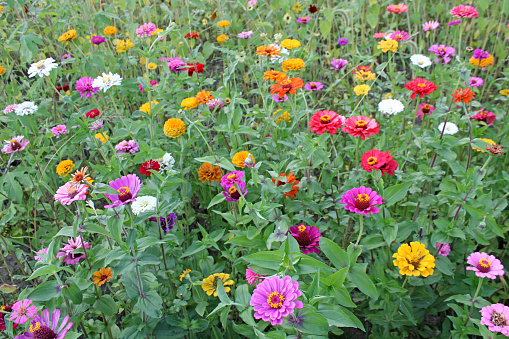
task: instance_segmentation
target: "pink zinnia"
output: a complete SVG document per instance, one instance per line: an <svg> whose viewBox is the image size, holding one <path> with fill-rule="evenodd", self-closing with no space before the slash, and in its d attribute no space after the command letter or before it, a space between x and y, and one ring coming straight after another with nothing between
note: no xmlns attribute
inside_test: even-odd
<svg viewBox="0 0 509 339"><path fill-rule="evenodd" d="M403 31L396 31L390 35L390 39L398 41L408 40L409 36L407 32Z"/></svg>
<svg viewBox="0 0 509 339"><path fill-rule="evenodd" d="M12 305L12 312L8 320L20 325L23 324L35 316L38 311L36 307L32 305L32 300L28 299L26 299L17 302Z"/></svg>
<svg viewBox="0 0 509 339"><path fill-rule="evenodd" d="M252 36L255 33L251 30L249 31L247 31L239 33L237 36L240 38L246 39Z"/></svg>
<svg viewBox="0 0 509 339"><path fill-rule="evenodd" d="M491 279L496 279L496 276L500 276L504 275L504 267L501 263L495 256L482 252L474 252L467 258L467 262L470 266L465 269L475 271L475 273L478 277L483 278L487 277Z"/></svg>
<svg viewBox="0 0 509 339"><path fill-rule="evenodd" d="M439 22L437 21L429 21L423 24L423 29L424 31L428 31L436 29L439 25Z"/></svg>
<svg viewBox="0 0 509 339"><path fill-rule="evenodd" d="M507 337L509 336L509 308L503 304L499 303L483 307L480 311L482 317L480 323L482 325L486 325L491 332L497 332L501 333Z"/></svg>
<svg viewBox="0 0 509 339"><path fill-rule="evenodd" d="M29 143L29 141L25 139L24 141L24 136L20 135L22 136L17 136L14 138L10 140L3 140L7 143L6 144L1 150L1 152L8 154L20 151L26 148L26 147Z"/></svg>
<svg viewBox="0 0 509 339"><path fill-rule="evenodd" d="M3 114L7 114L11 112L15 111L15 109L16 109L18 105L16 104L12 104L10 105L9 105L5 108L3 112L5 113Z"/></svg>
<svg viewBox="0 0 509 339"><path fill-rule="evenodd" d="M487 125L491 125L495 122L496 118L496 115L492 112L490 112L481 108L477 113L477 114L473 116L469 119L474 120L475 120L479 122L483 122L487 124Z"/></svg>
<svg viewBox="0 0 509 339"><path fill-rule="evenodd" d="M65 316L59 325L61 313L60 309L56 309L52 312L51 319L50 319L49 309L43 309L42 315L35 315L35 318L31 320L31 325L28 332L24 332L24 334L16 336L16 339L44 339L48 338L63 339L66 337L67 333L73 326L73 322L69 320L69 316Z"/></svg>
<svg viewBox="0 0 509 339"><path fill-rule="evenodd" d="M319 253L319 238L322 236L317 227L313 226L306 226L302 224L300 225L295 225L290 227L290 231L288 231L297 241L301 249L303 254L307 255L309 253Z"/></svg>
<svg viewBox="0 0 509 339"><path fill-rule="evenodd" d="M264 321L270 321L272 325L281 325L283 322L283 318L293 313L296 308L304 308L301 300L295 300L303 294L299 289L299 284L296 280L292 282L292 278L288 275L283 278L276 276L268 277L255 288L251 297L250 304L253 308L255 312L254 319L261 319Z"/></svg>
<svg viewBox="0 0 509 339"><path fill-rule="evenodd" d="M391 13L395 13L398 14L406 12L408 12L408 6L403 3L401 3L397 5L391 5L387 6L387 11Z"/></svg>
<svg viewBox="0 0 509 339"><path fill-rule="evenodd" d="M54 127L51 130L53 134L56 138L59 138L60 134L66 134L67 132L66 126L64 125L58 125Z"/></svg>
<svg viewBox="0 0 509 339"><path fill-rule="evenodd" d="M436 246L437 250L438 249L440 248L439 255L447 257L451 251L450 244L446 242L442 245L441 243L437 243Z"/></svg>
<svg viewBox="0 0 509 339"><path fill-rule="evenodd" d="M113 208L121 205L125 205L131 202L134 202L142 184L139 178L136 174L128 174L128 175L109 182L109 186L116 190L120 194L116 195L104 194L108 199L112 201L112 205L105 205L104 208Z"/></svg>
<svg viewBox="0 0 509 339"><path fill-rule="evenodd" d="M242 171L233 171L229 173L228 173L221 178L221 185L223 189L227 189L235 185L240 183L244 179L245 175Z"/></svg>
<svg viewBox="0 0 509 339"><path fill-rule="evenodd" d="M420 118L422 120L426 113L429 117L430 116L436 108L426 103L421 103L420 105L419 103L418 109L416 112L416 116Z"/></svg>
<svg viewBox="0 0 509 339"><path fill-rule="evenodd" d="M99 87L93 87L92 84L94 80L93 78L89 77L81 77L76 83L76 89L80 94L82 99L84 97L91 98L93 94L95 94L99 89Z"/></svg>
<svg viewBox="0 0 509 339"><path fill-rule="evenodd" d="M286 94L281 98L277 93L273 95L275 96L273 97L274 101L279 102L283 102L289 100L289 98Z"/></svg>
<svg viewBox="0 0 509 339"><path fill-rule="evenodd" d="M43 248L37 252L39 254L34 257L34 260L38 261L42 261L43 260L42 257L46 255L48 250L48 248Z"/></svg>
<svg viewBox="0 0 509 339"><path fill-rule="evenodd" d="M357 137L361 137L362 140L365 140L366 137L370 137L372 135L377 135L379 131L379 125L376 120L369 117L363 116L352 116L345 121L342 126L342 130L347 133L351 136Z"/></svg>
<svg viewBox="0 0 509 339"><path fill-rule="evenodd" d="M377 214L380 210L374 205L378 205L382 204L382 198L377 193L370 188L363 186L359 188L353 188L345 193L341 198L340 203L346 204L344 208L350 211L361 214L369 215L369 213Z"/></svg>
<svg viewBox="0 0 509 339"><path fill-rule="evenodd" d="M158 85L158 82L154 80L150 80L152 81L149 81L149 83L151 86L155 86ZM142 84L139 84L139 90L143 92L144 92L144 90Z"/></svg>
<svg viewBox="0 0 509 339"><path fill-rule="evenodd" d="M477 88L478 87L483 85L484 83L483 79L479 77L471 77L469 81L469 87Z"/></svg>
<svg viewBox="0 0 509 339"><path fill-rule="evenodd" d="M373 36L373 38L378 39L383 39L386 35L386 33L380 32L376 33Z"/></svg>
<svg viewBox="0 0 509 339"><path fill-rule="evenodd" d="M157 28L156 25L150 22L140 26L136 31L137 36L140 37L149 36L153 34Z"/></svg>
<svg viewBox="0 0 509 339"><path fill-rule="evenodd" d="M309 82L311 83L305 84L304 88L307 90L312 91L317 91L323 88L324 87L322 83L320 82Z"/></svg>
<svg viewBox="0 0 509 339"><path fill-rule="evenodd" d="M60 248L60 252L57 253L56 258L62 257L63 256L64 258L62 262L70 265L74 265L78 263L82 259L86 258L86 255L83 253L74 253L74 250L81 248L90 249L90 243L82 241L81 236L77 236L75 241L72 237L69 239L68 244L65 244L64 247Z"/></svg>
<svg viewBox="0 0 509 339"><path fill-rule="evenodd" d="M70 205L72 202L80 200L85 200L88 192L88 186L83 184L78 184L69 182L58 188L54 196L55 200L59 200L61 204L66 205Z"/></svg>
<svg viewBox="0 0 509 339"><path fill-rule="evenodd" d="M250 285L254 285L256 282L260 282L264 280L259 278L260 277L266 277L266 275L260 275L255 273L248 267L247 266L246 273L246 279Z"/></svg>
<svg viewBox="0 0 509 339"><path fill-rule="evenodd" d="M307 23L311 18L307 16L303 17L301 17L297 19L298 22L303 23Z"/></svg>
<svg viewBox="0 0 509 339"><path fill-rule="evenodd" d="M476 19L478 16L478 12L473 6L465 5L461 5L454 7L450 12L451 15L457 18L464 18L466 17L471 18L475 17Z"/></svg>
<svg viewBox="0 0 509 339"><path fill-rule="evenodd" d="M311 132L316 133L320 135L327 131L332 135L336 134L338 129L342 126L342 121L337 113L333 111L323 110L325 111L318 111L312 116L310 120L309 125Z"/></svg>

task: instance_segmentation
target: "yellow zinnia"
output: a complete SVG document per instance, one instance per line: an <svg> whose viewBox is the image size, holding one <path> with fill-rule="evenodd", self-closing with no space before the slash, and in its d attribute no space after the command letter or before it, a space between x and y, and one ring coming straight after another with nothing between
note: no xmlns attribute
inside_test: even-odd
<svg viewBox="0 0 509 339"><path fill-rule="evenodd" d="M355 74L355 78L360 81L362 82L371 81L376 79L376 74L370 71L358 70Z"/></svg>
<svg viewBox="0 0 509 339"><path fill-rule="evenodd" d="M139 109L139 110L144 112L148 114L150 112L151 108L155 107L159 102L155 100L154 99L151 103L150 107L148 102L142 105Z"/></svg>
<svg viewBox="0 0 509 339"><path fill-rule="evenodd" d="M301 47L301 43L297 40L293 39L286 39L281 42L281 47L284 48L288 49L290 50L294 48Z"/></svg>
<svg viewBox="0 0 509 339"><path fill-rule="evenodd" d="M495 145L496 144L493 140L484 138L478 138L481 140L485 142L491 146ZM485 150L477 148L478 147L473 147L471 148L479 152L485 153Z"/></svg>
<svg viewBox="0 0 509 339"><path fill-rule="evenodd" d="M190 97L182 100L181 105L184 109L185 110L195 108L197 107L199 103L198 99L195 98L197 97Z"/></svg>
<svg viewBox="0 0 509 339"><path fill-rule="evenodd" d="M77 36L77 34L76 30L70 30L62 34L58 39L58 41L60 41L63 43L68 44L68 42L76 38Z"/></svg>
<svg viewBox="0 0 509 339"><path fill-rule="evenodd" d="M282 67L283 71L286 72L289 70L298 70L305 67L305 64L303 60L299 58L295 58L293 59L288 59L284 61L283 60Z"/></svg>
<svg viewBox="0 0 509 339"><path fill-rule="evenodd" d="M397 40L381 40L378 45L377 48L382 50L385 53L389 51L396 52L399 45Z"/></svg>
<svg viewBox="0 0 509 339"><path fill-rule="evenodd" d="M188 278L189 276L190 271L191 273L191 269L187 269L183 271L182 274L179 275L180 280L181 282L183 278Z"/></svg>
<svg viewBox="0 0 509 339"><path fill-rule="evenodd" d="M354 87L354 91L358 96L361 95L367 95L370 89L371 89L369 85L363 84L364 85L359 85Z"/></svg>
<svg viewBox="0 0 509 339"><path fill-rule="evenodd" d="M0 65L0 75L2 75L6 72L6 68Z"/></svg>
<svg viewBox="0 0 509 339"><path fill-rule="evenodd" d="M227 28L230 24L231 23L227 20L222 20L217 23L218 27L225 28Z"/></svg>
<svg viewBox="0 0 509 339"><path fill-rule="evenodd" d="M221 36L220 34L217 38L217 40L219 43L223 43L230 38L228 37L230 36L223 34Z"/></svg>
<svg viewBox="0 0 509 339"><path fill-rule="evenodd" d="M58 164L56 169L56 173L60 176L66 175L72 172L72 170L74 167L75 166L72 160L63 160Z"/></svg>
<svg viewBox="0 0 509 339"><path fill-rule="evenodd" d="M492 55L490 54L488 58L480 60L478 59L473 58L473 57L469 59L469 63L475 66L478 66L483 68L494 65L494 59Z"/></svg>
<svg viewBox="0 0 509 339"><path fill-rule="evenodd" d="M280 123L283 121L287 122L291 122L290 115L287 111L286 111L282 113L275 119L275 123L279 124ZM282 111L282 109L277 109L273 114L274 117L278 112Z"/></svg>
<svg viewBox="0 0 509 339"><path fill-rule="evenodd" d="M500 94L505 96L509 96L509 89L504 89L499 91Z"/></svg>
<svg viewBox="0 0 509 339"><path fill-rule="evenodd" d="M425 247L425 245L419 242L412 242L409 244L403 244L399 247L398 252L393 254L394 261L393 262L394 265L399 267L401 275L412 276L421 276L426 277L433 274L433 269L435 266L435 259Z"/></svg>
<svg viewBox="0 0 509 339"><path fill-rule="evenodd" d="M184 122L180 119L174 118L169 118L165 123L163 129L165 135L172 138L176 138L182 134L186 133L186 127Z"/></svg>
<svg viewBox="0 0 509 339"><path fill-rule="evenodd" d="M118 40L118 42L116 46L116 49L117 53L121 53L126 52L133 47L134 47L134 43L129 39L124 40Z"/></svg>
<svg viewBox="0 0 509 339"><path fill-rule="evenodd" d="M230 279L230 275L229 274L221 273L215 273L204 279L202 284L202 288L209 296L213 294L216 298L217 296L217 282L219 279L222 281L224 288L225 292L229 293L230 289L231 288L227 286L232 285L233 285L235 281L231 280L228 279Z"/></svg>
<svg viewBox="0 0 509 339"><path fill-rule="evenodd" d="M246 161L249 157L249 161L253 164L255 163L255 160L251 153L250 153L247 151L242 151L235 154L232 159L232 163L236 165L236 167L238 167L245 168L246 164Z"/></svg>
<svg viewBox="0 0 509 339"><path fill-rule="evenodd" d="M104 133L97 133L96 135L95 133L95 138L99 140L103 143L106 143L109 138L109 136Z"/></svg>
<svg viewBox="0 0 509 339"><path fill-rule="evenodd" d="M148 64L148 68L151 70L153 70L157 68L157 64L151 62L151 63Z"/></svg>

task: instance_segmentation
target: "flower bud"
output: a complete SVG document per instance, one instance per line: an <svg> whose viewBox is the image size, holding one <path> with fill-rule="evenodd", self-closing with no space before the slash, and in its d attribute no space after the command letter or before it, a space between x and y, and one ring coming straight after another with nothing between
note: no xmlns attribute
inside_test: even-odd
<svg viewBox="0 0 509 339"><path fill-rule="evenodd" d="M465 48L465 50L467 54L472 54L474 49L472 48L474 47L468 46Z"/></svg>

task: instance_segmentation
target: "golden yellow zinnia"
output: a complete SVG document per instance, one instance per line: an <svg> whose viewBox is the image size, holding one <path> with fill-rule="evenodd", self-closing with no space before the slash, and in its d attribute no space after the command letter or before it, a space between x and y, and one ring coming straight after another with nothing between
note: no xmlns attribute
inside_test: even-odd
<svg viewBox="0 0 509 339"><path fill-rule="evenodd" d="M118 31L116 27L112 26L108 26L103 30L105 31L103 31L105 35L115 35Z"/></svg>
<svg viewBox="0 0 509 339"><path fill-rule="evenodd" d="M151 108L155 107L159 102L155 100L154 99L151 103L150 107L148 102L142 105L139 109L139 110L144 112L148 114L150 112Z"/></svg>
<svg viewBox="0 0 509 339"><path fill-rule="evenodd" d="M243 168L247 165L255 164L255 160L251 153L247 151L242 151L235 154L232 159L232 163L236 165L236 167L240 167ZM249 164L245 162L248 160Z"/></svg>
<svg viewBox="0 0 509 339"><path fill-rule="evenodd" d="M63 160L57 165L56 169L56 173L60 176L66 175L72 172L72 170L74 167L75 166L72 160Z"/></svg>
<svg viewBox="0 0 509 339"><path fill-rule="evenodd" d="M358 85L354 87L354 91L358 96L361 95L367 95L370 89L371 89L369 85L363 84L362 85Z"/></svg>
<svg viewBox="0 0 509 339"><path fill-rule="evenodd" d="M487 68L485 67L490 66L494 65L494 59L492 55L490 54L488 58L479 60L474 58L473 57L469 59L469 63L475 66L480 66L478 67Z"/></svg>
<svg viewBox="0 0 509 339"><path fill-rule="evenodd" d="M60 41L63 43L68 44L68 42L76 38L77 36L77 34L76 30L70 30L62 34L58 39L58 41Z"/></svg>
<svg viewBox="0 0 509 339"><path fill-rule="evenodd" d="M504 89L499 91L500 94L505 96L509 96L509 89Z"/></svg>
<svg viewBox="0 0 509 339"><path fill-rule="evenodd" d="M291 122L290 115L287 111L286 111L282 113L275 119L275 123L279 124L280 123L283 121L287 122ZM277 109L273 114L273 116L275 116L283 109Z"/></svg>
<svg viewBox="0 0 509 339"><path fill-rule="evenodd" d="M284 61L283 60L282 67L283 71L285 72L289 70L298 70L305 67L305 64L303 60L299 58L295 58L293 59L288 59Z"/></svg>
<svg viewBox="0 0 509 339"><path fill-rule="evenodd" d="M216 38L219 43L223 43L230 38L228 37L230 36L223 34L220 35Z"/></svg>
<svg viewBox="0 0 509 339"><path fill-rule="evenodd" d="M186 127L184 122L180 119L174 118L170 118L165 122L163 130L165 135L172 138L176 138L182 134L186 133Z"/></svg>
<svg viewBox="0 0 509 339"><path fill-rule="evenodd" d="M198 106L199 102L197 98L195 97L190 97L182 100L181 105L184 109L185 110L195 108Z"/></svg>
<svg viewBox="0 0 509 339"><path fill-rule="evenodd" d="M195 98L198 102L200 104L204 104L208 102L210 100L214 99L210 91L201 91L196 94Z"/></svg>
<svg viewBox="0 0 509 339"><path fill-rule="evenodd" d="M134 43L129 39L125 39L127 40L118 40L118 42L116 46L116 49L117 53L122 53L126 52L133 47L134 47Z"/></svg>
<svg viewBox="0 0 509 339"><path fill-rule="evenodd" d="M478 138L481 140L485 142L491 146L496 145L496 144L493 140L484 138ZM478 147L473 147L471 148L479 152L485 153L485 150L477 148Z"/></svg>
<svg viewBox="0 0 509 339"><path fill-rule="evenodd" d="M230 21L226 20L222 20L217 23L218 27L225 28L226 28L230 25Z"/></svg>
<svg viewBox="0 0 509 339"><path fill-rule="evenodd" d="M355 73L355 78L360 81L362 82L371 81L376 79L376 74L370 71L369 71L360 70Z"/></svg>
<svg viewBox="0 0 509 339"><path fill-rule="evenodd" d="M6 68L0 65L0 75L2 75L6 72Z"/></svg>
<svg viewBox="0 0 509 339"><path fill-rule="evenodd" d="M148 64L148 68L151 70L153 70L157 68L157 64L151 62L151 63Z"/></svg>
<svg viewBox="0 0 509 339"><path fill-rule="evenodd" d="M291 49L301 47L301 43L297 40L293 39L286 39L281 42L281 47L284 48L291 50Z"/></svg>
<svg viewBox="0 0 509 339"><path fill-rule="evenodd" d="M188 269L184 270L182 274L179 275L180 280L181 282L183 278L188 278L189 276L190 271L191 273L191 269Z"/></svg>
<svg viewBox="0 0 509 339"><path fill-rule="evenodd" d="M235 281L231 280L228 279L230 279L230 275L229 274L221 273L215 273L204 279L202 284L202 288L209 296L213 294L215 298L216 296L217 298L217 282L219 279L222 281L224 288L225 292L229 293L230 289L231 288L227 286L232 285L233 285Z"/></svg>
<svg viewBox="0 0 509 339"><path fill-rule="evenodd" d="M425 247L425 245L419 242L412 242L409 244L403 244L399 247L398 252L393 254L394 261L393 262L394 265L399 267L401 275L412 276L421 276L426 277L433 274L433 269L435 266L435 259Z"/></svg>
<svg viewBox="0 0 509 339"><path fill-rule="evenodd" d="M97 133L96 135L95 133L95 138L99 140L103 143L106 143L108 139L109 141L109 136L104 133Z"/></svg>
<svg viewBox="0 0 509 339"><path fill-rule="evenodd" d="M382 50L385 53L389 51L396 52L399 45L397 40L381 40L378 45L377 48Z"/></svg>

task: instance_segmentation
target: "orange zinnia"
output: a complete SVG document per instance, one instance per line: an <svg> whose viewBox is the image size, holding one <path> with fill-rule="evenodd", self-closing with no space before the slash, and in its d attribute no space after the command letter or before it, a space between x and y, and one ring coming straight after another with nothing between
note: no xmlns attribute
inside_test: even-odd
<svg viewBox="0 0 509 339"><path fill-rule="evenodd" d="M257 47L257 55L270 56L275 56L280 54L281 52L277 47L273 46L267 46L264 45Z"/></svg>
<svg viewBox="0 0 509 339"><path fill-rule="evenodd" d="M98 271L94 272L94 276L92 278L94 283L99 287L105 283L105 282L109 282L111 277L113 276L112 272L110 268L102 268Z"/></svg>
<svg viewBox="0 0 509 339"><path fill-rule="evenodd" d="M284 80L288 77L285 72L271 70L264 73L263 74L263 80L278 81Z"/></svg>
<svg viewBox="0 0 509 339"><path fill-rule="evenodd" d="M465 104L469 104L467 103L474 98L475 94L472 90L467 88L465 89L459 88L458 90L452 93L453 98L454 96L454 101L455 103L459 102L463 100Z"/></svg>
<svg viewBox="0 0 509 339"><path fill-rule="evenodd" d="M199 104L204 104L211 100L215 98L212 96L210 91L201 91L196 94L195 98L198 100Z"/></svg>
<svg viewBox="0 0 509 339"><path fill-rule="evenodd" d="M283 173L278 176L282 177L286 177L286 182L282 181L278 179L276 183L276 179L272 178L273 183L278 187L282 185L288 184L292 184L291 191L286 193L282 196L284 197L288 196L293 199L298 191L299 191L299 187L297 186L299 182L293 174L294 174L294 172L290 172L287 176L286 173Z"/></svg>
<svg viewBox="0 0 509 339"><path fill-rule="evenodd" d="M271 92L269 93L273 94L278 93L279 97L283 97L288 93L292 94L296 94L296 90L303 87L304 85L302 79L298 78L293 78L289 79L286 79L278 81L277 84L270 86Z"/></svg>
<svg viewBox="0 0 509 339"><path fill-rule="evenodd" d="M220 169L218 166L214 166L207 162L205 162L205 163L201 165L198 171L198 176L200 181L204 182L208 180L211 182L214 181L221 181L222 174Z"/></svg>

